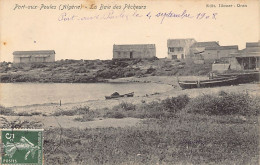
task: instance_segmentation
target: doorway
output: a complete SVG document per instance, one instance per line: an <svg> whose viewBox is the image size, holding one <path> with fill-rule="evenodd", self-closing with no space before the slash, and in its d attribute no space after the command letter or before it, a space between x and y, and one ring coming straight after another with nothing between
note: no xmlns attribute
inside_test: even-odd
<svg viewBox="0 0 260 165"><path fill-rule="evenodd" d="M130 59L134 58L133 57L133 52L130 52Z"/></svg>
<svg viewBox="0 0 260 165"><path fill-rule="evenodd" d="M172 59L177 59L177 55L172 55Z"/></svg>

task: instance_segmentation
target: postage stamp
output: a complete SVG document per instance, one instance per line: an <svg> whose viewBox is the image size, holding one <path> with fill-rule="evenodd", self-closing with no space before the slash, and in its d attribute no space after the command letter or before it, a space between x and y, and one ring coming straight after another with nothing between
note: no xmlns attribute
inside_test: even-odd
<svg viewBox="0 0 260 165"><path fill-rule="evenodd" d="M7 165L11 164L28 165L42 165L43 163L43 129L0 129L0 134L1 152L0 159L1 163L0 164Z"/></svg>

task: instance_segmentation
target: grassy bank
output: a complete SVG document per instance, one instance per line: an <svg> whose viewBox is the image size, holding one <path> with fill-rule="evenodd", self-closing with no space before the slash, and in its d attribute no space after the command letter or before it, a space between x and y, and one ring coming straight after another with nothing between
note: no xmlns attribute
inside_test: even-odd
<svg viewBox="0 0 260 165"><path fill-rule="evenodd" d="M258 164L259 138L258 120L260 103L259 98L240 93L240 94L220 92L217 96L208 95L203 95L190 100L186 95L173 98L169 98L160 102L144 103L141 105L135 105L127 103L123 103L110 109L103 110L99 111L99 116L116 118L129 117L146 118L143 123L135 127L119 128L74 129L65 129L59 128L46 130L46 137L44 142L45 154L45 159L47 164L71 164L72 162L78 164ZM77 115L80 111L86 118L93 114L86 109L82 110L77 110Z"/></svg>
<svg viewBox="0 0 260 165"><path fill-rule="evenodd" d="M258 164L258 140L259 136L258 127L254 122L258 121L254 117L248 121L233 121L228 118L223 119L221 118L205 116L188 115L173 119L155 120L148 120L142 126L125 128L108 128L86 129L82 130L74 129L51 129L46 131L46 137L44 142L45 154L45 159L47 164L70 164L73 162L77 164L168 164ZM227 124L225 120L229 121Z"/></svg>

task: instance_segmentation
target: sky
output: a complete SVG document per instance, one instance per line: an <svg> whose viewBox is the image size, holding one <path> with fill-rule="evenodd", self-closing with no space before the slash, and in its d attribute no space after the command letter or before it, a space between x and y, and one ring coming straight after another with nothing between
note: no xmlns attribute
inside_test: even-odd
<svg viewBox="0 0 260 165"><path fill-rule="evenodd" d="M112 1L92 0L77 1L57 0L53 1L47 0L43 1L17 0L0 0L0 38L1 42L0 51L0 61L13 61L13 51L32 50L55 50L56 54L56 60L65 59L112 59L113 53L113 44L156 44L156 56L160 58L167 57L167 39L186 38L193 38L197 41L219 41L219 45L238 45L240 50L245 47L246 42L257 42L259 39L259 0L242 1L224 0L215 1L211 0L190 0L182 1L178 0L172 1L168 0L160 1L152 0L146 1L134 0L130 1L116 0ZM82 9L60 10L64 5L84 7ZM106 6L111 6L110 9L99 10L102 4ZM199 13L205 13L205 17L201 19L196 19ZM23 5L27 6L37 6L37 9L22 8ZM121 9L113 9L114 5L121 6ZM232 7L219 7L219 5L232 5ZM97 6L97 9L90 9L90 5ZM134 9L134 6L138 6L143 9ZM51 9L54 5L57 9ZM216 7L205 7L211 5ZM41 6L45 8L40 10ZM123 10L126 5L128 7ZM247 7L241 7L243 5Z"/></svg>

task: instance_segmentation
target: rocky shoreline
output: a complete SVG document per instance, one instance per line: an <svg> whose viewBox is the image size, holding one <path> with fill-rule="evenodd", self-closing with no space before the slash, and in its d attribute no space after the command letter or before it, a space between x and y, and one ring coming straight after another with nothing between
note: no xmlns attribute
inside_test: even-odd
<svg viewBox="0 0 260 165"><path fill-rule="evenodd" d="M8 63L4 62L0 63L0 82L3 83L29 82L50 83L90 83L107 82L107 79L111 79L126 78L132 77L137 78L151 76L190 76L207 75L211 70L211 64L198 65L194 64L190 65L178 60L174 61L170 61L165 59L158 59L142 60L137 60L62 60L51 63L43 63L21 64L16 64Z"/></svg>

